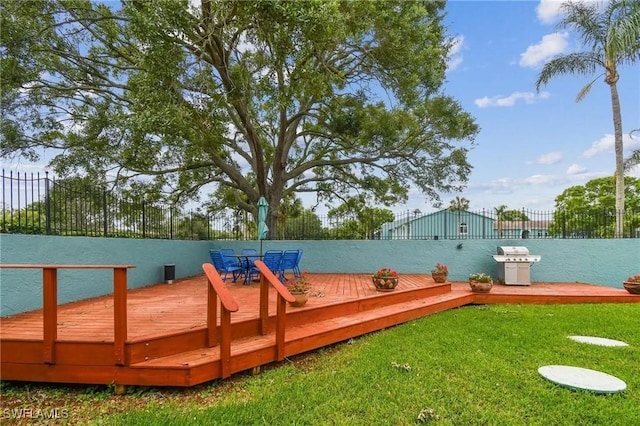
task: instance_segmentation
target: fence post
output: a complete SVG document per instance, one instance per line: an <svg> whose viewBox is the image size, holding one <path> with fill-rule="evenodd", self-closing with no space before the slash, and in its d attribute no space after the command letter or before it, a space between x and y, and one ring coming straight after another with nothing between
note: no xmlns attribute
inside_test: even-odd
<svg viewBox="0 0 640 426"><path fill-rule="evenodd" d="M108 218L107 197L107 193L106 189L103 189L103 219L104 217L103 226L103 234L106 238L108 235Z"/></svg>
<svg viewBox="0 0 640 426"><path fill-rule="evenodd" d="M49 235L51 234L51 217L50 196L50 186L48 174L48 171L45 171L45 220L46 234Z"/></svg>
<svg viewBox="0 0 640 426"><path fill-rule="evenodd" d="M145 211L146 203L144 199L142 202L142 237L145 238L146 238L146 213Z"/></svg>
<svg viewBox="0 0 640 426"><path fill-rule="evenodd" d="M443 226L444 224L443 231L443 238L446 239L447 239L448 233L447 226L448 228L448 219L449 211L450 210L446 209L443 215Z"/></svg>
<svg viewBox="0 0 640 426"><path fill-rule="evenodd" d="M173 206L170 206L170 212L169 216L170 224L170 238L172 241L173 237L173 210L174 210Z"/></svg>

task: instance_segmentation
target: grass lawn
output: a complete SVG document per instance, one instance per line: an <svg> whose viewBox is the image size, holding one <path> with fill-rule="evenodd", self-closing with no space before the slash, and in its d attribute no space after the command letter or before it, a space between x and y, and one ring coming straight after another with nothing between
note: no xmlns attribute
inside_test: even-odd
<svg viewBox="0 0 640 426"><path fill-rule="evenodd" d="M67 418L57 420L61 424L149 425L200 425L204 424L243 425L405 425L425 423L443 425L635 425L640 417L640 304L596 305L494 305L465 307L441 313L298 357L270 367L257 376L237 375L230 380L213 382L190 389L132 388L125 396L114 396L108 387L100 387L2 383L2 424L11 424L10 410L21 407L33 409L64 409ZM618 394L601 395L564 388L543 379L536 371L541 365L562 364L593 369L614 375L627 383L627 391ZM626 341L630 347L604 347L578 343L568 339L567 335L589 335Z"/></svg>

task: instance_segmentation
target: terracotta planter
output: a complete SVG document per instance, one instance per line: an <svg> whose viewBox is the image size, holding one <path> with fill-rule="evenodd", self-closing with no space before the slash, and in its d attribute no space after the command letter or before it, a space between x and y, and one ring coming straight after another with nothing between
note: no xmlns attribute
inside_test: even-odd
<svg viewBox="0 0 640 426"><path fill-rule="evenodd" d="M473 292L482 293L488 293L492 288L492 282L487 282L469 281L469 284Z"/></svg>
<svg viewBox="0 0 640 426"><path fill-rule="evenodd" d="M640 294L640 283L636 282L630 282L626 281L628 282L623 282L623 286L629 293L634 294Z"/></svg>
<svg viewBox="0 0 640 426"><path fill-rule="evenodd" d="M305 305L308 300L309 296L309 292L308 291L306 292L302 292L290 293L297 299L293 302L289 302L290 306L295 307L301 307Z"/></svg>
<svg viewBox="0 0 640 426"><path fill-rule="evenodd" d="M443 272L433 272L432 275L434 282L439 283L445 283L447 280L448 276L449 275Z"/></svg>
<svg viewBox="0 0 640 426"><path fill-rule="evenodd" d="M375 277L372 277L372 281L377 291L383 291L381 292L389 291L393 291L396 287L398 283L398 277L383 277L379 278Z"/></svg>

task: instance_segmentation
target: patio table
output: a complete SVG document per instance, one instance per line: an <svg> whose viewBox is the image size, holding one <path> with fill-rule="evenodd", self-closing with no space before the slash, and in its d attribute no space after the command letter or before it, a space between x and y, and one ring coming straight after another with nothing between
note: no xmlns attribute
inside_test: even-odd
<svg viewBox="0 0 640 426"><path fill-rule="evenodd" d="M262 259L263 255L251 254L235 254L236 257L244 269L244 285L250 285L251 271L251 267L252 263L250 257L254 260Z"/></svg>

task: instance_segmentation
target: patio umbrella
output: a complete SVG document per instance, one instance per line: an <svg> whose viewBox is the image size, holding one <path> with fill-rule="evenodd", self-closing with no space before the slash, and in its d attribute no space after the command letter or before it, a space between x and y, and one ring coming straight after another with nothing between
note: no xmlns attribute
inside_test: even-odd
<svg viewBox="0 0 640 426"><path fill-rule="evenodd" d="M269 229L266 224L268 208L268 202L262 195L258 201L258 238L260 241L260 255L262 255L262 241L267 238L268 231Z"/></svg>

